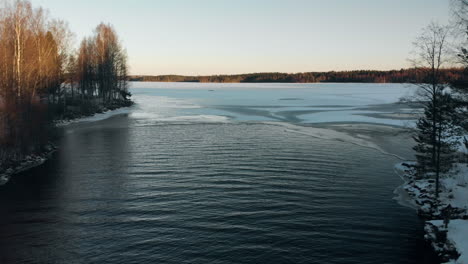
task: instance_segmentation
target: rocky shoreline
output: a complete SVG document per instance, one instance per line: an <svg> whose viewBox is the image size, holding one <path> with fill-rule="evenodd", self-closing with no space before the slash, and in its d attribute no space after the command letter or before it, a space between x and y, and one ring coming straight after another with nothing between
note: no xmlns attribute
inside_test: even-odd
<svg viewBox="0 0 468 264"><path fill-rule="evenodd" d="M11 178L15 175L26 171L42 165L57 151L57 147L53 143L49 143L43 147L43 152L28 155L23 159L15 161L10 161L8 165L3 164L3 167L0 163L0 186L7 184ZM101 106L96 108L92 114L86 113L69 113L66 118L60 119L55 121L54 125L58 127L63 126L91 117L95 116L99 114L110 113L119 109L129 107L133 105L133 101L127 100L122 100L107 106Z"/></svg>
<svg viewBox="0 0 468 264"><path fill-rule="evenodd" d="M98 104L90 106L85 110L78 108L70 107L58 120L54 120L56 125L65 124L72 122L78 121L83 118L91 117L97 114L100 114L116 110L123 108L133 106L134 102L130 100L117 100L117 99L111 103L103 104Z"/></svg>
<svg viewBox="0 0 468 264"><path fill-rule="evenodd" d="M441 179L441 191L438 203L435 203L435 180L427 179L417 179L414 167L415 164L411 162L399 163L395 168L397 172L405 182L401 189L407 194L406 203L417 210L418 214L425 222L425 238L432 246L439 257L442 263L455 263L468 264L468 168L466 164L457 164L453 170L447 175Z"/></svg>
<svg viewBox="0 0 468 264"><path fill-rule="evenodd" d="M12 176L42 165L56 152L57 148L54 144L50 143L44 147L44 151L41 153L28 155L23 159L18 161L12 162L12 164L7 166L4 168L0 168L0 186L4 185L8 183Z"/></svg>

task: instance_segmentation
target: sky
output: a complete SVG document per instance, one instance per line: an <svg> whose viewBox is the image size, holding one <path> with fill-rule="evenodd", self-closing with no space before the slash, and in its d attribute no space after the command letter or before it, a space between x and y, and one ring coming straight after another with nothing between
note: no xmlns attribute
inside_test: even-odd
<svg viewBox="0 0 468 264"><path fill-rule="evenodd" d="M412 50L412 43L423 27L432 22L448 23L450 16L449 0L77 0L31 0L34 6L41 6L49 10L51 17L67 20L72 31L76 33L76 42L92 34L94 28L101 22L112 23L128 53L131 75L157 75L170 74L193 75L231 74L258 72L299 72L364 69L386 70L409 67L408 59Z"/></svg>

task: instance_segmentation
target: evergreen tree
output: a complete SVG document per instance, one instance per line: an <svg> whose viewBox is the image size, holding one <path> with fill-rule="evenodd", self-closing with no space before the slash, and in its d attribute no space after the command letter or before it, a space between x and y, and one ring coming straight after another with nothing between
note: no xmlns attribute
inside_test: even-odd
<svg viewBox="0 0 468 264"><path fill-rule="evenodd" d="M437 203L440 191L440 180L441 174L448 171L453 165L456 142L455 136L457 132L455 109L455 101L448 90L448 85L441 77L441 69L448 59L447 37L450 28L433 23L424 29L423 33L414 44L417 51L416 57L413 61L416 69L418 69L425 78L426 81L416 84L420 87L418 100L422 103L424 114L417 124L417 134L414 138L417 144L414 149L416 152L418 177L434 178L436 182L435 189L435 198Z"/></svg>
<svg viewBox="0 0 468 264"><path fill-rule="evenodd" d="M427 102L424 110L424 114L417 123L417 134L413 137L418 144L413 148L416 152L418 176L422 178L427 177L435 177L436 183L436 193L439 193L439 185L440 173L445 173L450 170L454 162L455 154L457 145L456 136L460 133L454 118L456 118L453 114L455 102L449 93L440 93L436 95L436 103L432 102Z"/></svg>

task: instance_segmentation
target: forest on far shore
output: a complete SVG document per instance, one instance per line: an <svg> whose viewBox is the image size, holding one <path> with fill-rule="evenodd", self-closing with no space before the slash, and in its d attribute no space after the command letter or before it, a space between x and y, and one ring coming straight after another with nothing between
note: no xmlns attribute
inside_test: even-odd
<svg viewBox="0 0 468 264"><path fill-rule="evenodd" d="M342 83L346 82L369 83L423 83L429 81L426 72L416 68L411 69L406 69L386 71L367 70L345 71L317 72L293 73L295 74L285 73L258 73L230 75L194 76L171 75L149 76L130 76L130 81L151 82L190 82L213 83L310 83L331 82ZM448 68L441 70L441 80L444 82L457 82L462 81L465 75L466 68Z"/></svg>

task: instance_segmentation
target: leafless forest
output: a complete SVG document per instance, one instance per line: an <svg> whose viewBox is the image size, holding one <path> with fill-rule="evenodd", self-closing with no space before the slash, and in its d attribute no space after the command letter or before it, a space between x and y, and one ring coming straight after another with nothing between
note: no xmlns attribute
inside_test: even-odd
<svg viewBox="0 0 468 264"><path fill-rule="evenodd" d="M20 0L4 3L0 10L0 168L13 160L19 160L26 155L41 151L50 139L53 120L74 118L132 103L126 98L130 95L127 90L127 69L126 54L113 27L103 23L97 26L92 36L82 40L77 49L73 42L74 36L68 27L67 22L51 18L45 9L33 7L28 0Z"/></svg>

